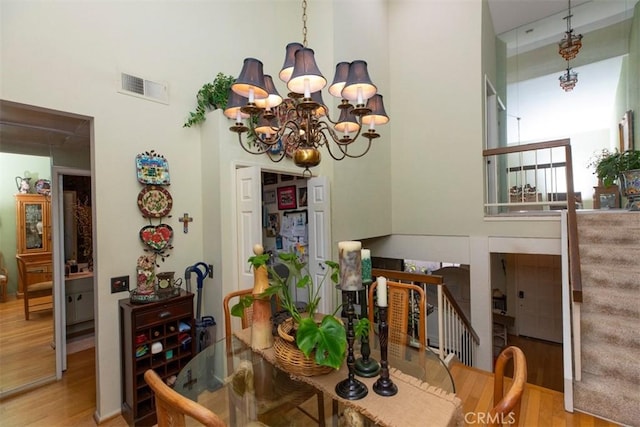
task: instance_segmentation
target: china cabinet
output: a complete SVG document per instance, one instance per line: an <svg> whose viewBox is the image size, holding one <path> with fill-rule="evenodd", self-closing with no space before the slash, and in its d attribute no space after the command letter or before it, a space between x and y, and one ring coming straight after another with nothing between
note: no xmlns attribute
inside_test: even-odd
<svg viewBox="0 0 640 427"><path fill-rule="evenodd" d="M16 200L17 242L17 254L21 255L39 253L51 253L51 229L50 196L35 194L19 194L15 196Z"/></svg>
<svg viewBox="0 0 640 427"><path fill-rule="evenodd" d="M46 195L36 194L18 194L14 197L16 201L16 255L21 258L27 271L37 273L42 273L43 277L34 277L34 280L51 280L51 273L52 247L50 197ZM25 275L19 275L18 282L18 296L23 297L25 284L24 279Z"/></svg>

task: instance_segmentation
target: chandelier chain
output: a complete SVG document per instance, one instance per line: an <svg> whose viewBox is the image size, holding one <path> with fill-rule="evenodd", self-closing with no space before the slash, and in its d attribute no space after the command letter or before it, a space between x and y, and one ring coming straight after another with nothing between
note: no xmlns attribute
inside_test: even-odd
<svg viewBox="0 0 640 427"><path fill-rule="evenodd" d="M302 32L303 36L303 45L306 49L307 45L307 13L306 15L307 1L305 0L302 1L303 12L302 14L303 28Z"/></svg>

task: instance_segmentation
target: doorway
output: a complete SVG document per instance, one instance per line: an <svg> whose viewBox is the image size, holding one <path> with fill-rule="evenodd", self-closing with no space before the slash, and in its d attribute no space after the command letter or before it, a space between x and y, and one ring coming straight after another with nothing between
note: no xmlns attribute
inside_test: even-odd
<svg viewBox="0 0 640 427"><path fill-rule="evenodd" d="M266 251L280 251L303 250L310 276L319 284L324 276L324 261L331 259L330 199L328 178L323 176L304 179L288 172L268 170L263 171L259 166L237 167L236 172L236 206L238 253L237 264L240 288L250 288L253 282L253 274L246 261L253 253L253 244L261 241ZM322 290L322 295L318 309L324 312L331 312L336 296L335 291L326 286ZM289 223L294 224L285 231L284 225ZM306 295L297 295L297 299L304 299ZM301 227L295 227L298 222Z"/></svg>
<svg viewBox="0 0 640 427"><path fill-rule="evenodd" d="M5 160L2 156L23 157L27 155L46 157L46 176L37 177L51 180L52 196L57 195L51 165L70 163L85 166L90 170L91 118L67 112L53 110L41 107L0 100L0 137L2 144L0 151L0 159ZM20 375L21 383L8 389L5 382L2 383L2 398L22 392L61 378L64 367L61 353L64 346L60 333L65 322L64 314L61 308L63 300L56 296L56 289L64 289L64 286L54 285L54 310L48 310L50 334L45 343L49 352L54 353L52 367L48 373L37 378ZM15 211L13 195L17 192L16 188L4 184L10 180L3 178L0 187L0 244L6 260L15 264ZM61 227L52 222L53 239L52 244L54 261L52 265L54 282L64 283L63 253L56 246L61 236ZM26 366L30 373L40 372L45 360L31 351L25 351L16 361ZM2 332L13 333L15 342L23 344L32 342L31 335L16 328L2 328ZM0 175L9 173L10 166L16 165L13 161L3 162ZM1 367L2 371L17 372L16 368L8 369L6 364L2 363ZM0 345L0 352L7 348L17 349L17 345ZM53 208L55 201L51 199L52 207L52 217L60 217ZM17 275L14 269L13 277L9 279L16 289L15 282ZM24 173L24 168L11 175L12 181L14 176ZM55 341L53 337L54 321L56 334ZM2 302L0 307L4 309L8 306ZM12 297L16 297L14 290Z"/></svg>
<svg viewBox="0 0 640 427"><path fill-rule="evenodd" d="M561 255L509 253L491 253L491 293L494 318L494 355L507 345L515 345L521 348L527 357L528 373L528 382L563 392L563 349L562 288ZM510 318L514 320L506 325L498 319ZM498 339L498 335L506 337Z"/></svg>

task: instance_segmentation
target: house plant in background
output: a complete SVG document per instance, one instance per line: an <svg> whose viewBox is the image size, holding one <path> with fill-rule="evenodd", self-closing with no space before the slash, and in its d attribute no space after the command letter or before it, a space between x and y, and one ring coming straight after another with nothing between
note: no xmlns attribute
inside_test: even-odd
<svg viewBox="0 0 640 427"><path fill-rule="evenodd" d="M235 77L221 73L218 73L212 83L205 83L196 95L197 103L195 111L189 113L189 116L182 127L190 127L194 125L202 123L206 120L205 112L226 108L231 85L235 82Z"/></svg>
<svg viewBox="0 0 640 427"><path fill-rule="evenodd" d="M339 279L339 265L331 261L324 261L328 268L320 283L314 284L306 264L300 260L295 252L278 254L278 261L288 269L289 275L283 278L269 263L270 254L256 255L248 258L254 270L266 266L269 276L269 287L264 291L265 296L277 296L282 307L290 317L278 325L274 348L278 362L290 373L306 376L313 376L327 373L334 369L339 369L345 357L347 342L345 329L341 321L332 314L318 314L317 309L321 298L320 292L326 280L337 284ZM308 300L305 309L299 308L291 293L292 286L308 290ZM245 296L231 308L231 313L236 316L241 316L245 308L253 304L255 297Z"/></svg>
<svg viewBox="0 0 640 427"><path fill-rule="evenodd" d="M640 210L640 150L629 150L622 152L615 150L614 152L604 149L596 154L589 166L595 168L595 173L602 185L606 187L610 186L618 181L622 195L628 198L627 208L631 210Z"/></svg>

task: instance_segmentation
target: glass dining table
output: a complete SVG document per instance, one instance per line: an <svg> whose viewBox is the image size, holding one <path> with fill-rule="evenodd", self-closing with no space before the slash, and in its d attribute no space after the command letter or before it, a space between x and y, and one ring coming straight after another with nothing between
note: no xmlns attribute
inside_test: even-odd
<svg viewBox="0 0 640 427"><path fill-rule="evenodd" d="M173 387L176 392L203 405L221 417L230 427L257 426L309 426L338 425L338 417L352 416L358 419L354 425L342 420L341 425L421 426L428 425L461 425L461 403L455 395L454 383L447 367L433 351L415 346L409 336L403 344L389 344L388 361L392 379L399 389L398 395L391 397L377 396L371 386L378 377L366 378L356 377L368 386L368 395L359 401L347 401L336 395L333 389L337 383L349 376L346 364L339 370L317 377L302 377L290 374L280 368L271 349L255 351L250 347L250 328L233 334L229 339L221 339L200 352L179 372ZM379 346L376 334L371 334L371 357L379 361ZM360 356L360 344L354 344L356 358ZM425 415L431 421L425 425Z"/></svg>

